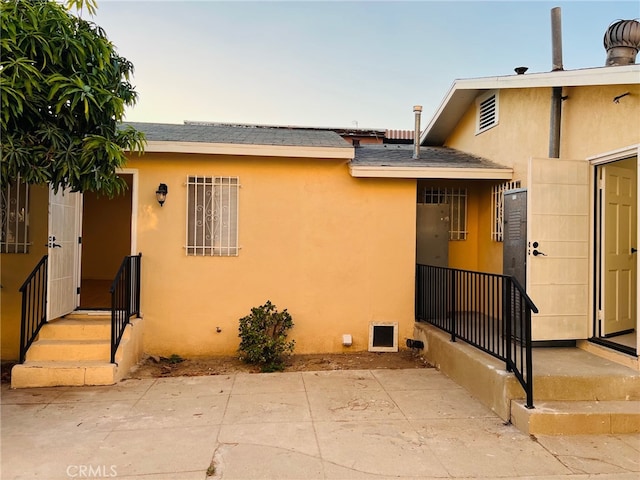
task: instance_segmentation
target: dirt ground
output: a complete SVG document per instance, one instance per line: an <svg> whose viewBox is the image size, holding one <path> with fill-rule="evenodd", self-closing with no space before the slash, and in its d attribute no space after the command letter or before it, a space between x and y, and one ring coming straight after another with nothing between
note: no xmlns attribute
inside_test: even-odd
<svg viewBox="0 0 640 480"><path fill-rule="evenodd" d="M359 352L344 354L295 354L286 358L284 371L292 372L334 370L430 368L430 366L418 355L409 350L401 350L396 353L389 353ZM260 373L260 367L253 365L245 364L236 357L230 356L189 358L184 359L177 356L169 357L155 357L148 356L137 366L130 373L127 378L149 378L187 376L200 376L226 374L239 372ZM11 367L16 364L12 362L2 362L1 377L2 383L11 383Z"/></svg>
<svg viewBox="0 0 640 480"><path fill-rule="evenodd" d="M387 353L361 352L345 354L297 354L287 357L284 371L289 372L334 370L379 369L395 369L428 368L429 366L421 357L408 350L402 350L396 353ZM245 364L236 357L227 356L223 357L204 357L184 359L175 356L170 358L162 357L148 357L129 374L129 378L149 378L183 376L198 376L226 374L240 372L256 373L260 372L260 367L253 365Z"/></svg>

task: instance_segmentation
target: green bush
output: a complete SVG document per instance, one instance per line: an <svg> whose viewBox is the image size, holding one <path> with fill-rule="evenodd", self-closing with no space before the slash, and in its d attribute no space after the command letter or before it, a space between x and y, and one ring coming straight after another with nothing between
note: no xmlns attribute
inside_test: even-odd
<svg viewBox="0 0 640 480"><path fill-rule="evenodd" d="M239 358L247 363L260 365L263 372L283 371L284 367L284 361L283 356L294 352L295 340L287 341L287 333L294 325L290 314L285 310L278 312L275 306L269 300L265 304L251 309L251 314L239 319L239 336L241 340L239 348Z"/></svg>

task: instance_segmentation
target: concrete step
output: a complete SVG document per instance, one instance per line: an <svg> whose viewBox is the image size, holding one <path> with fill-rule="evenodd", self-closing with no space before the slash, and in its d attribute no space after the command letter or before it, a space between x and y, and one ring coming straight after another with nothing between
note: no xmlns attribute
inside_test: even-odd
<svg viewBox="0 0 640 480"><path fill-rule="evenodd" d="M111 330L111 320L107 317L101 316L97 317L80 318L74 317L57 319L49 322L43 326L39 333L38 338L40 340L110 340Z"/></svg>
<svg viewBox="0 0 640 480"><path fill-rule="evenodd" d="M536 401L534 409L526 409L524 400L513 400L511 407L511 421L519 430L532 435L567 435L590 434L615 434L640 433L640 400L620 401Z"/></svg>
<svg viewBox="0 0 640 480"><path fill-rule="evenodd" d="M12 368L11 383L11 388L22 388L64 386L103 385L111 385L117 382L117 365L108 363L108 359L104 361L27 361Z"/></svg>
<svg viewBox="0 0 640 480"><path fill-rule="evenodd" d="M611 360L605 359L576 348L548 348L541 348L533 350L534 362L534 404L543 401L579 401L640 400L640 371L634 370Z"/></svg>
<svg viewBox="0 0 640 480"><path fill-rule="evenodd" d="M26 355L26 361L44 361L57 362L80 361L110 361L110 340L96 340L90 339L78 340L56 339L39 339L31 345Z"/></svg>

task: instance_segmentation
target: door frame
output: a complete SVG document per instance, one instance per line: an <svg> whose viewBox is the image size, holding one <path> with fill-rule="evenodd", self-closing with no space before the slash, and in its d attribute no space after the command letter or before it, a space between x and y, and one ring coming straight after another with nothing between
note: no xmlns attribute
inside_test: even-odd
<svg viewBox="0 0 640 480"><path fill-rule="evenodd" d="M591 277L593 284L593 299L591 309L590 340L596 340L600 343L603 339L599 334L598 324L599 320L599 304L598 300L602 289L601 267L600 263L601 241L601 221L599 217L601 213L601 208L599 204L599 183L598 179L599 167L615 162L632 158L636 158L636 187L640 178L640 143L615 150L585 158L590 163L591 193L591 202L593 214L590 222L593 238L593 245L591 249ZM640 334L639 330L640 322L637 314L636 321L636 345L635 349L636 355L640 352ZM640 312L640 282L636 282L636 312ZM637 237L640 241L640 225L637 221ZM636 216L638 211L640 200L636 200ZM608 346L615 347L614 342L607 342ZM638 260L636 256L636 273L638 268Z"/></svg>
<svg viewBox="0 0 640 480"><path fill-rule="evenodd" d="M137 251L137 230L139 173L138 169L122 168L117 170L117 174L126 174L132 176L131 197L131 236L130 255L135 255ZM80 286L82 261L82 244L79 243L76 250L75 275L76 284L73 288L77 290ZM83 195L79 193L79 207L76 212L76 218L75 223L78 234L82 236L83 210ZM80 299L80 293L75 293L75 310L78 310ZM47 274L47 290L50 291L50 284L51 278ZM49 230L50 228L48 220L47 225L47 239L50 234ZM47 306L47 320L51 320L49 317L49 311ZM49 305L49 298L47 298L47 305Z"/></svg>

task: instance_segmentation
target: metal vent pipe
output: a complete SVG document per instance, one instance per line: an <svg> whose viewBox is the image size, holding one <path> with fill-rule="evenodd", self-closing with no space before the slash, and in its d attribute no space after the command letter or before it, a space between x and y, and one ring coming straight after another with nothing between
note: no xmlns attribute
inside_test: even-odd
<svg viewBox="0 0 640 480"><path fill-rule="evenodd" d="M422 106L420 105L416 105L412 108L415 115L415 121L414 144L414 148L413 159L420 159L420 129Z"/></svg>
<svg viewBox="0 0 640 480"><path fill-rule="evenodd" d="M560 146L561 121L562 107L562 87L553 87L550 114L549 154L549 158L559 158ZM552 41L552 71L563 71L562 46L561 15L561 9L555 6L551 11Z"/></svg>

